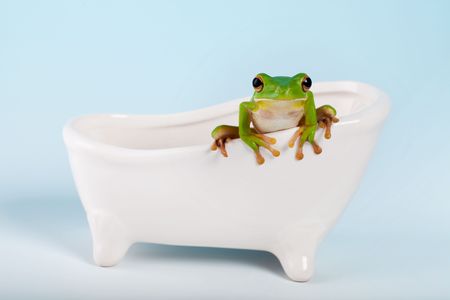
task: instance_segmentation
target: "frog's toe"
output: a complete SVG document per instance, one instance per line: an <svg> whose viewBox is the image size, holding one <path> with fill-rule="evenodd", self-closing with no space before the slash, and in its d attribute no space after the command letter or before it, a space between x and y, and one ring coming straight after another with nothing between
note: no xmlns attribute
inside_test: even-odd
<svg viewBox="0 0 450 300"><path fill-rule="evenodd" d="M318 119L318 123L319 127L325 129L324 134L324 135L326 139L330 139L331 137L331 128L333 124L339 122L339 119L336 117L330 114L323 114L319 120Z"/></svg>
<svg viewBox="0 0 450 300"><path fill-rule="evenodd" d="M300 141L296 152L295 157L297 160L302 160L304 157L303 151L303 147L305 142ZM320 154L322 153L322 149L315 141L311 143L313 150L315 154Z"/></svg>
<svg viewBox="0 0 450 300"><path fill-rule="evenodd" d="M280 151L274 148L267 144L266 145L262 145L262 147L263 147L269 151L274 157L278 157L280 155Z"/></svg>
<svg viewBox="0 0 450 300"><path fill-rule="evenodd" d="M265 135L263 134L255 134L255 136L267 143L272 145L276 144L276 139Z"/></svg>
<svg viewBox="0 0 450 300"><path fill-rule="evenodd" d="M295 132L293 135L290 139L288 143L289 148L293 148L297 140L301 135L304 130L304 126L300 126Z"/></svg>
<svg viewBox="0 0 450 300"><path fill-rule="evenodd" d="M302 160L304 158L303 149L304 141L300 141L298 145L297 150L295 156L296 159L298 160Z"/></svg>
<svg viewBox="0 0 450 300"><path fill-rule="evenodd" d="M260 165L264 164L265 160L263 156L261 154L259 150L259 148L256 152L255 150L256 160L259 165Z"/></svg>
<svg viewBox="0 0 450 300"><path fill-rule="evenodd" d="M304 156L303 151L303 146L305 142L306 139L303 139L301 138L304 133L305 129L305 126L299 126L288 142L288 146L289 148L293 148L298 139L299 141L295 156L296 159L299 160L303 159Z"/></svg>
<svg viewBox="0 0 450 300"><path fill-rule="evenodd" d="M225 157L228 157L228 153L227 153L225 145L226 141L227 140L221 139L219 139L218 142L218 146L222 155Z"/></svg>
<svg viewBox="0 0 450 300"><path fill-rule="evenodd" d="M314 140L311 144L313 148L314 153L316 154L320 154L322 153L322 149Z"/></svg>
<svg viewBox="0 0 450 300"><path fill-rule="evenodd" d="M268 150L274 157L278 157L280 155L280 151L279 151L271 146L272 145L276 143L276 140L273 138L271 138L261 134L256 134L254 137L254 141L258 148L259 150L259 147L262 147Z"/></svg>
<svg viewBox="0 0 450 300"><path fill-rule="evenodd" d="M211 146L211 150L214 151L218 149L219 149L221 153L224 157L228 157L228 152L227 154L226 146L225 145L228 140L229 139L225 139L221 138L216 140L215 140Z"/></svg>

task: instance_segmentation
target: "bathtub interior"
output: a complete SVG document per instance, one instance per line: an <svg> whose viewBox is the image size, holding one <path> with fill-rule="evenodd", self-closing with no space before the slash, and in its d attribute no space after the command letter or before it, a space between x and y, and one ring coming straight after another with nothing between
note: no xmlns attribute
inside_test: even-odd
<svg viewBox="0 0 450 300"><path fill-rule="evenodd" d="M238 125L238 115L239 99L227 103L200 110L185 113L162 116L146 115L92 115L81 117L72 122L72 127L78 132L90 139L102 143L128 149L161 149L210 144L212 140L210 134L211 130L216 126L221 124ZM316 106L329 104L336 108L340 118L354 114L372 105L376 98L370 93L361 93L356 86L347 84L346 88L336 89L331 89L326 86L321 89L319 84L315 93Z"/></svg>

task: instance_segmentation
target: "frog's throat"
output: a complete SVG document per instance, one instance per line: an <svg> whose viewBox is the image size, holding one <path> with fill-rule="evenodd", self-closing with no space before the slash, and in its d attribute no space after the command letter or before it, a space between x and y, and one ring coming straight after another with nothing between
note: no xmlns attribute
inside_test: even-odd
<svg viewBox="0 0 450 300"><path fill-rule="evenodd" d="M279 99L261 98L254 98L253 100L256 102L264 101L271 102L283 102L300 101L306 101L307 99L305 96L304 98L286 99Z"/></svg>

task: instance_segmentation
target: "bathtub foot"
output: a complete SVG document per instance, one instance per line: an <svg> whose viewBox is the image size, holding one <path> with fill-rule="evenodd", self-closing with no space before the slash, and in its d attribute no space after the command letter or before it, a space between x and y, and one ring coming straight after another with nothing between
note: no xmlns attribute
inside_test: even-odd
<svg viewBox="0 0 450 300"><path fill-rule="evenodd" d="M92 235L93 245L93 253L94 261L98 266L107 267L114 266L123 258L131 244L125 237L123 228L117 218L108 215L96 213L88 213L88 219Z"/></svg>
<svg viewBox="0 0 450 300"><path fill-rule="evenodd" d="M291 280L303 282L310 280L314 271L314 262L316 249L319 242L319 238L312 236L304 235L306 236L297 236L293 239L287 239L279 243L273 252L280 262L286 274Z"/></svg>

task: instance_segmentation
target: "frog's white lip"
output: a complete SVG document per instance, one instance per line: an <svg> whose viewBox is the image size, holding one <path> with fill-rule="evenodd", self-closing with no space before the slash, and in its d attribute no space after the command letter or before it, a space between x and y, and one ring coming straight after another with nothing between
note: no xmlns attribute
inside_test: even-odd
<svg viewBox="0 0 450 300"><path fill-rule="evenodd" d="M279 102L296 101L303 101L307 99L306 97L304 98L287 99L277 99L261 98L254 98L255 103L256 102L263 101L268 101L270 102L275 101Z"/></svg>

